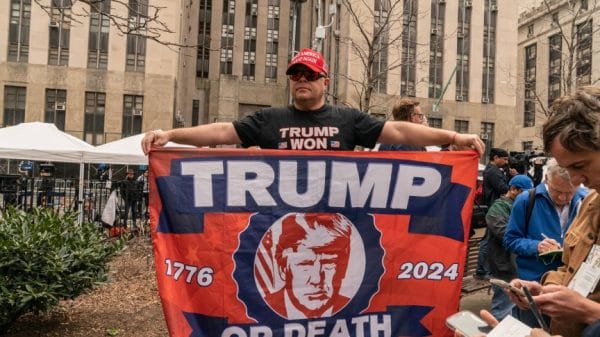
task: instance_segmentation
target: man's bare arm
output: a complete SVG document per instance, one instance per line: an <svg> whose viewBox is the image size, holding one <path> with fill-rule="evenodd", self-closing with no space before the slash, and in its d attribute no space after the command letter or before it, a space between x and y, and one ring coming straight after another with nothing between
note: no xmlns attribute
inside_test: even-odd
<svg viewBox="0 0 600 337"><path fill-rule="evenodd" d="M204 146L223 145L240 144L241 142L232 123L213 123L186 128L179 128L166 131L156 130L147 132L142 140L141 146L146 155L150 150L152 145L163 146L170 141L181 144L197 146L199 147Z"/></svg>
<svg viewBox="0 0 600 337"><path fill-rule="evenodd" d="M414 123L399 121L387 121L384 126L380 136L378 142L386 144L404 144L417 146L438 145L449 144L461 147L470 148L476 150L481 155L485 152L485 145L478 135L474 134L461 134L451 131L429 127Z"/></svg>

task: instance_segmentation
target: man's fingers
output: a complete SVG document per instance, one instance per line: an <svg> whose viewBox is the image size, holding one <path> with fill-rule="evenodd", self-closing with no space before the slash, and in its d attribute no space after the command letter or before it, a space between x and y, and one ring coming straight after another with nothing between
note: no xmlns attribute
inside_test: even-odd
<svg viewBox="0 0 600 337"><path fill-rule="evenodd" d="M148 154L154 141L156 140L157 132L155 131L150 131L145 134L141 144L144 154Z"/></svg>
<svg viewBox="0 0 600 337"><path fill-rule="evenodd" d="M494 327L498 324L498 320L495 319L495 318L489 311L485 310L481 310L480 313L480 317L487 323L491 326Z"/></svg>

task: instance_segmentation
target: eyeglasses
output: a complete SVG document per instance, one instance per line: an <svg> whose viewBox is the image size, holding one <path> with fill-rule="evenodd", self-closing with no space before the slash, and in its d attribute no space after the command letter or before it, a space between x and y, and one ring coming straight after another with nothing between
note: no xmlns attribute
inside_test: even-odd
<svg viewBox="0 0 600 337"><path fill-rule="evenodd" d="M288 75L290 76L288 77L293 81L298 81L303 77L308 81L315 81L321 78L325 77L325 75L324 74L310 71L299 71Z"/></svg>

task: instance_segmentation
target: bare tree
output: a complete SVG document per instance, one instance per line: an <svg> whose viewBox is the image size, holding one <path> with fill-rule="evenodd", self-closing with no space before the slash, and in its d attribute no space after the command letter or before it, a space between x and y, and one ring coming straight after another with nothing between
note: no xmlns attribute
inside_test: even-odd
<svg viewBox="0 0 600 337"><path fill-rule="evenodd" d="M137 35L167 46L178 47L196 47L196 45L184 45L177 42L170 41L168 36L175 33L161 17L166 7L149 4L149 0L38 0L32 1L47 13L52 18L59 16L66 17L68 21L81 23L82 19L96 15L100 15L106 17L110 21L112 26L118 30L122 35Z"/></svg>
<svg viewBox="0 0 600 337"><path fill-rule="evenodd" d="M416 1L384 0L375 0L374 5L362 0L343 0L342 4L346 10L351 24L358 32L354 37L341 38L341 43L347 44L351 53L361 65L360 69L361 73L359 77L355 78L350 75L339 75L346 78L353 89L358 98L359 109L366 112L370 111L378 104L373 101L374 93L385 92L388 74L396 70L415 66L422 57L408 51L403 44L411 43L416 46L416 34L411 34L412 27L416 33L417 12L416 7ZM393 56L393 51L402 51L401 55ZM415 4L413 9L410 5L401 5L405 3ZM412 91L417 82L413 81Z"/></svg>
<svg viewBox="0 0 600 337"><path fill-rule="evenodd" d="M550 106L555 99L571 92L578 86L594 84L598 82L600 78L592 79L592 69L591 65L592 53L592 36L600 27L596 22L594 26L593 16L598 9L597 0L543 0L542 5L537 9L543 11L544 16L550 20L551 30L548 40L549 52L549 67L547 92L542 94L536 86L537 79L533 76L528 76L526 71L524 82L525 94L525 101L531 108L537 104L537 110L547 117L550 113ZM531 34L534 26L530 26ZM547 89L544 85L542 89Z"/></svg>

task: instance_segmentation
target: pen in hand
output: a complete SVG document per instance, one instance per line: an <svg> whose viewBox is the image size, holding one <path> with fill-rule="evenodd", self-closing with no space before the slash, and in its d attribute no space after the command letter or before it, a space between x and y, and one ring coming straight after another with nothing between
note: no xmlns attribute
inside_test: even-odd
<svg viewBox="0 0 600 337"><path fill-rule="evenodd" d="M543 238L549 241L549 243L553 244L554 245L559 249L561 248L560 244L555 240L551 238L545 234L544 233L540 233Z"/></svg>
<svg viewBox="0 0 600 337"><path fill-rule="evenodd" d="M526 287L522 287L523 292L524 292L529 303L530 309L539 325L544 331L549 331L549 329L542 315L542 314L534 300L528 288Z"/></svg>

